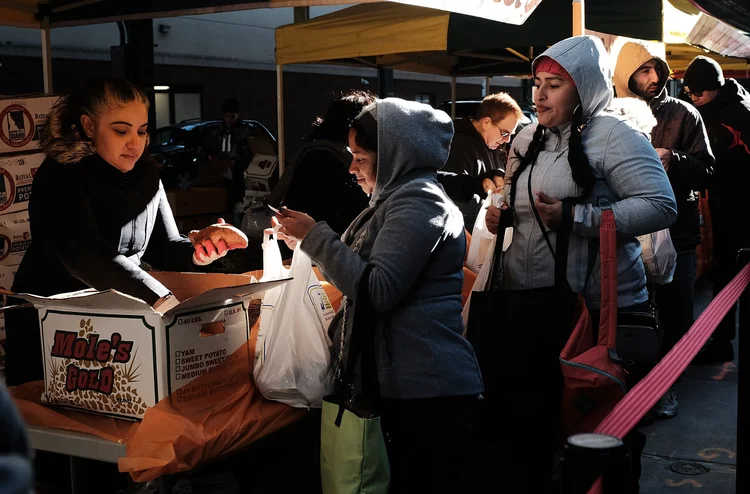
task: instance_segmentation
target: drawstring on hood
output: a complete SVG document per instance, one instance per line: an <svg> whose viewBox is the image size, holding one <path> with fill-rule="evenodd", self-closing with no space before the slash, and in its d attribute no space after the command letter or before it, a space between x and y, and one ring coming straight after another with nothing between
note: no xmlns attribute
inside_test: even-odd
<svg viewBox="0 0 750 494"><path fill-rule="evenodd" d="M652 52L648 46L642 43L634 42L627 42L623 46L618 56L614 74L614 83L616 92L618 97L642 98L631 90L630 83L631 78L640 67L651 60L656 60L660 68L658 71L660 77L659 82L659 91L654 99L658 99L665 91L666 86L670 73L670 69L666 61L660 58L658 54Z"/></svg>

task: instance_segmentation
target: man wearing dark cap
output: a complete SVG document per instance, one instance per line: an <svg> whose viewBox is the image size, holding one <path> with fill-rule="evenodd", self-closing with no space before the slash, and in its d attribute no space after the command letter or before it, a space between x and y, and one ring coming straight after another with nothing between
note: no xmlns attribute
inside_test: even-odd
<svg viewBox="0 0 750 494"><path fill-rule="evenodd" d="M720 65L712 59L699 55L691 62L684 75L685 90L703 117L716 159L715 173L709 188L709 203L713 224L714 294L718 293L739 271L736 261L739 248L750 247L750 216L746 215L748 190L750 183L750 94L735 79L725 79ZM732 341L735 336L736 305L730 311L714 333L712 340L696 358L696 362L703 363L728 362L734 359Z"/></svg>

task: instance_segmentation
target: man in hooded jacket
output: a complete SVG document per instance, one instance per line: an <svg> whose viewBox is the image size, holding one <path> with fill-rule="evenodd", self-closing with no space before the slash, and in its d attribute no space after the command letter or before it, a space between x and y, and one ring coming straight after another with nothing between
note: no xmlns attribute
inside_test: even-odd
<svg viewBox="0 0 750 494"><path fill-rule="evenodd" d="M750 180L750 95L735 79L725 79L720 65L710 58L699 56L694 59L685 72L684 81L686 92L697 107L705 122L712 149L716 156L716 170L709 189L709 203L713 223L714 295L718 294L739 271L736 258L739 249L750 246L750 217L738 213L745 210L746 187ZM736 304L722 321L713 336L713 340L697 358L697 362L725 362L734 360L732 341L735 336Z"/></svg>
<svg viewBox="0 0 750 494"><path fill-rule="evenodd" d="M630 42L624 44L618 57L614 75L615 88L618 97L635 97L647 102L658 123L653 129L651 139L669 178L677 200L678 214L677 220L670 229L671 237L678 255L673 281L669 284L657 286L655 295L659 310L660 322L664 332L662 355L666 354L684 335L693 324L694 288L696 277L696 257L695 250L700 241L700 217L698 209L698 192L707 188L709 179L713 173L714 159L700 112L685 102L669 96L666 86L670 73L669 65L642 43ZM654 410L655 415L664 418L671 418L677 415L678 403L673 388L659 400Z"/></svg>

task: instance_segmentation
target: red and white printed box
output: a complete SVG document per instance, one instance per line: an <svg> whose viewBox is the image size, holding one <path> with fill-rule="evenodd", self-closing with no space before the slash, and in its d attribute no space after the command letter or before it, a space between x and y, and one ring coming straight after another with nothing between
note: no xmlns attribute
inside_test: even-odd
<svg viewBox="0 0 750 494"><path fill-rule="evenodd" d="M43 398L48 403L81 409L120 418L141 419L149 407L177 392L198 377L230 358L249 338L251 322L248 316L251 300L261 298L265 291L289 280L260 283L245 275L185 273L150 273L174 293L181 303L162 314L143 301L114 290L102 291L88 290L46 297L23 294L17 295L34 304L39 313L44 369L45 391Z"/></svg>
<svg viewBox="0 0 750 494"><path fill-rule="evenodd" d="M22 212L0 215L0 267L4 268L16 266L20 264L31 243L30 224L28 211L20 211ZM5 287L0 283L0 288L5 288L9 290L11 286ZM0 276L0 282L4 281Z"/></svg>
<svg viewBox="0 0 750 494"><path fill-rule="evenodd" d="M35 96L0 99L0 154L32 151L39 148L40 132L47 120L51 108L59 98L58 96L49 96L41 95Z"/></svg>
<svg viewBox="0 0 750 494"><path fill-rule="evenodd" d="M45 154L39 153L32 154L7 156L0 156L0 214L4 214L27 210L31 194L31 189L33 178L45 158Z"/></svg>

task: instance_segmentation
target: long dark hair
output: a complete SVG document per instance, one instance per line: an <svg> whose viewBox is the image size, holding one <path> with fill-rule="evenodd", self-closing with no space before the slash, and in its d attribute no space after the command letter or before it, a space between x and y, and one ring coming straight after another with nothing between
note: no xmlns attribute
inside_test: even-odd
<svg viewBox="0 0 750 494"><path fill-rule="evenodd" d="M580 104L574 111L571 130L568 145L568 160L573 180L581 190L578 198L584 198L589 195L595 182L595 175L583 148L582 140L583 112ZM518 178L524 170L536 160L543 147L546 136L546 128L538 124L525 155L519 155L520 160L518 168L512 173L509 203L513 210Z"/></svg>
<svg viewBox="0 0 750 494"><path fill-rule="evenodd" d="M313 122L312 127L305 140L309 142L320 139L325 139L345 143L347 142L349 129L352 122L360 113L365 107L371 104L376 100L376 96L365 90L351 90L342 94L332 101L326 110L324 117L319 117Z"/></svg>

